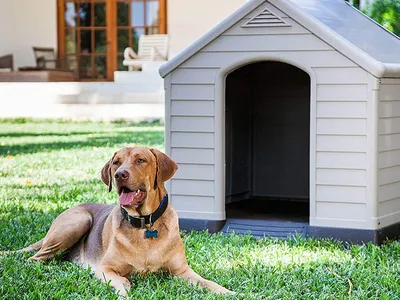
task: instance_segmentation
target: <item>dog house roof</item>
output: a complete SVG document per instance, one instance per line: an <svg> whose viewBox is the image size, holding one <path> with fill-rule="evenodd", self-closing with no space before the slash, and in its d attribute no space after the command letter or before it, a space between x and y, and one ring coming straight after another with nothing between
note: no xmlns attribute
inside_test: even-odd
<svg viewBox="0 0 400 300"><path fill-rule="evenodd" d="M263 3L269 2L343 54L377 77L400 77L400 38L390 32L371 19L366 16L343 0L250 0L230 16L220 23L199 39L160 67L160 75L164 77L199 51Z"/></svg>

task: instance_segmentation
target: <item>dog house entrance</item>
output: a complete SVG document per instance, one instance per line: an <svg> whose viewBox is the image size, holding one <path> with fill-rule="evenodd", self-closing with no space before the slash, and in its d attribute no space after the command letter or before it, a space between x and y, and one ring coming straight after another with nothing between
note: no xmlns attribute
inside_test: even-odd
<svg viewBox="0 0 400 300"><path fill-rule="evenodd" d="M308 223L309 215L309 177L310 113L310 78L307 73L291 65L278 62L258 62L241 67L228 75L226 81L225 132L226 178L226 208L227 222L223 230L227 231L246 232L251 231L256 235L287 236L296 232L303 234Z"/></svg>

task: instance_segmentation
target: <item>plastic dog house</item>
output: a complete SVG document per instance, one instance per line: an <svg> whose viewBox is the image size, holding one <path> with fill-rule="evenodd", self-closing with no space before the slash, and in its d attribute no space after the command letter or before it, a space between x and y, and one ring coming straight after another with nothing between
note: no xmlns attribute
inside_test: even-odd
<svg viewBox="0 0 400 300"><path fill-rule="evenodd" d="M400 39L342 0L250 0L233 14L161 67L159 71L164 80L166 117L166 152L179 164L179 170L168 186L171 199L180 216L181 228L208 229L212 232L220 230L231 219L227 209L234 204L243 212L239 219L249 219L238 231L248 229L275 236L292 234L293 229L305 235L377 243L400 232ZM267 213L272 202L284 209L295 203L305 203L307 208L303 221L273 219L270 225L276 227L276 232L292 223L297 225L280 234L268 233L268 227L256 222L260 213Z"/></svg>

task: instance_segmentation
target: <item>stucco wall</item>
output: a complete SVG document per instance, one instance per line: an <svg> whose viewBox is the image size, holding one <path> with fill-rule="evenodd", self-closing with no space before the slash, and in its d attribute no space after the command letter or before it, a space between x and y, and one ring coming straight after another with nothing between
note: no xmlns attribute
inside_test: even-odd
<svg viewBox="0 0 400 300"><path fill-rule="evenodd" d="M14 69L23 66L31 66L35 65L32 46L57 47L57 21L56 0L36 0L32 1L22 0L13 0L11 1L0 1L0 55L13 54L14 58Z"/></svg>
<svg viewBox="0 0 400 300"><path fill-rule="evenodd" d="M182 50L191 43L196 40L214 26L226 18L234 11L244 4L247 0L204 0L200 1L196 0L168 0L167 13L167 18L168 32L171 38L170 47L170 58Z"/></svg>

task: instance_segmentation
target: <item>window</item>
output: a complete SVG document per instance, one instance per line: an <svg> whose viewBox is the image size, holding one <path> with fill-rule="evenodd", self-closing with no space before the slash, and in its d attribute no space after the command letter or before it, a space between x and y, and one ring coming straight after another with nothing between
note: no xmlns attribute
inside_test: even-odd
<svg viewBox="0 0 400 300"><path fill-rule="evenodd" d="M124 48L131 47L137 52L139 35L146 34L166 33L166 0L58 0L58 41L59 56L66 59L69 67L74 70L80 80L112 80L114 70L127 70L122 64Z"/></svg>
<svg viewBox="0 0 400 300"><path fill-rule="evenodd" d="M122 64L123 58L123 52L126 47L132 47L136 53L138 49L138 40L141 34L150 34L165 33L165 28L160 21L160 0L149 0L143 1L133 0L127 1L121 0L117 0L117 36L118 66L118 70L127 70Z"/></svg>

